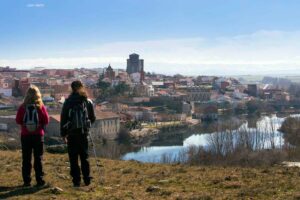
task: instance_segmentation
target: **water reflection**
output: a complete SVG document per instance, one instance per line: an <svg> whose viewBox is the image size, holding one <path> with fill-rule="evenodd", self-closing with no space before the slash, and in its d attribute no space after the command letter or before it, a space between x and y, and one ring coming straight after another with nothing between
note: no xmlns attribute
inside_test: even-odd
<svg viewBox="0 0 300 200"><path fill-rule="evenodd" d="M134 159L143 162L160 162L164 155L168 155L169 158L174 159L180 155L180 152L186 151L191 146L202 146L205 148L210 148L214 151L219 151L216 153L224 154L231 152L241 147L252 150L274 148L282 148L285 144L282 134L278 130L286 117L278 117L275 115L270 116L254 117L246 117L245 119L227 118L221 121L212 124L204 125L199 129L198 134L194 134L184 139L182 145L170 145L170 144L163 146L156 146L144 147L136 152L130 152L124 155L121 159L128 160ZM299 115L291 115L294 117Z"/></svg>

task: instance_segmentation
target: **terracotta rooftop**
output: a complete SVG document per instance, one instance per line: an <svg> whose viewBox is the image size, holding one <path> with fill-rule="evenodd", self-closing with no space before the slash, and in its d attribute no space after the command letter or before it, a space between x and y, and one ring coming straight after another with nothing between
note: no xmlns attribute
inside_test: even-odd
<svg viewBox="0 0 300 200"><path fill-rule="evenodd" d="M96 118L99 119L106 119L115 118L119 118L119 115L115 114L117 113L110 112L106 112L96 111L95 115L96 113Z"/></svg>
<svg viewBox="0 0 300 200"><path fill-rule="evenodd" d="M59 122L60 122L60 115L58 114L54 115L50 115L50 117L54 119Z"/></svg>
<svg viewBox="0 0 300 200"><path fill-rule="evenodd" d="M108 119L115 118L119 118L119 115L116 114L112 112L105 112L97 111L95 112L96 116L96 119ZM60 115L58 114L56 115L50 115L50 117L59 122L60 122Z"/></svg>

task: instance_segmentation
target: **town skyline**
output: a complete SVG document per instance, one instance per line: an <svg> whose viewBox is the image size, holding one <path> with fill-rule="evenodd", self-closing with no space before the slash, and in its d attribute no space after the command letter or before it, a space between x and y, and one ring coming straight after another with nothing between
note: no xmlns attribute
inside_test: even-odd
<svg viewBox="0 0 300 200"><path fill-rule="evenodd" d="M272 76L279 77L292 76L296 76L300 75L297 71L291 72L286 71L286 67L282 70L272 71L268 71L256 73L227 73L223 71L220 71L216 73L197 71L192 71L185 68L185 71L173 71L163 72L159 70L154 70L144 69L145 73L152 73L170 76L178 74L186 76L211 76L224 76L228 77L233 76ZM59 67L58 65L50 66L36 65L38 66L18 66L6 65L0 66L2 68L15 68L19 70L29 70L54 69L68 69L66 70L75 69L88 69L103 70L108 69L106 68L110 66L114 68L112 69L126 71L126 59L128 58L124 58L124 62L123 63L118 65L113 65L112 63L114 62L108 62L103 64L95 63L97 64L87 65L73 65L63 66ZM140 56L140 55L134 52L129 54L129 56L133 54L136 54ZM147 60L146 62L146 67L147 65Z"/></svg>

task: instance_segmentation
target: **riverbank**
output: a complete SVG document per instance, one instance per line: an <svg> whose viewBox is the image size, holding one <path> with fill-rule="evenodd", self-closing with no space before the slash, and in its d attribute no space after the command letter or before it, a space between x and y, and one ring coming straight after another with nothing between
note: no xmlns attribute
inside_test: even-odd
<svg viewBox="0 0 300 200"><path fill-rule="evenodd" d="M161 130L160 133L153 138L150 144L142 147L139 151L129 152L121 158L128 160L132 159L144 162L161 162L162 158L169 158L166 160L172 160L176 163L178 159L182 161L182 157L187 158L186 155L191 156L190 147L202 148L207 151L200 151L200 154L206 158L210 159L208 163L211 163L211 158L215 157L215 160L222 162L227 160L228 156L232 158L232 152L236 152L240 159L246 156L241 154L243 152L248 154L254 152L256 158L260 158L259 153L263 153L262 149L278 149L278 153L282 155L279 160L280 161L289 160L289 154L285 151L287 148L283 135L278 130L286 117L291 115L287 115L278 117L277 115L267 115L255 116L242 116L238 117L234 116L230 116L219 121L208 123L203 123L198 126ZM248 161L254 161L253 157L245 159ZM228 152L228 155L224 155L224 152ZM195 157L200 156L196 152ZM238 158L234 162L238 162ZM193 148L193 151L198 149Z"/></svg>
<svg viewBox="0 0 300 200"><path fill-rule="evenodd" d="M137 146L147 146L154 141L161 140L162 137L166 137L182 135L182 134L190 132L193 127L195 127L195 123L194 125L182 124L168 124L170 125L158 126L151 126L145 127L138 129L131 130L129 133L130 142L134 145Z"/></svg>
<svg viewBox="0 0 300 200"><path fill-rule="evenodd" d="M299 168L288 168L280 166L276 166L265 168L212 167L205 167L201 166L197 167L177 165L147 164L143 164L135 161L121 161L101 159L101 175L102 185L98 184L99 179L97 170L95 167L95 160L91 158L92 174L95 178L92 184L88 187L74 188L71 185L71 180L69 176L68 161L67 155L55 155L46 153L44 159L44 166L46 174L45 179L47 183L47 187L39 188L31 187L25 189L19 186L22 184L20 169L20 165L21 161L20 152L0 151L0 199L94 199L184 199L292 199L300 199L300 191Z"/></svg>
<svg viewBox="0 0 300 200"><path fill-rule="evenodd" d="M155 128L142 128L140 129L136 129L129 132L130 139L133 144L142 144L144 145L148 143L160 132L159 129Z"/></svg>

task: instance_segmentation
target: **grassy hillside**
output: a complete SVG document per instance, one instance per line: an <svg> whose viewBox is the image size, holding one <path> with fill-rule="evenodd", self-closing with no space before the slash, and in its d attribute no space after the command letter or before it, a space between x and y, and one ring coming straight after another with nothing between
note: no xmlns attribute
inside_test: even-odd
<svg viewBox="0 0 300 200"><path fill-rule="evenodd" d="M118 161L101 159L102 168L101 173L103 184L99 184L99 180L95 166L95 160L91 158L92 170L92 174L96 178L91 186L78 188L73 188L69 177L68 160L66 155L61 155L45 154L44 165L46 174L45 179L48 184L46 187L40 188L31 187L25 189L19 186L22 184L20 162L21 164L20 152L0 151L0 199L10 198L13 199L146 199L191 199L195 200L222 199L300 199L300 170L297 168L285 168L280 166L268 168L250 168L220 167L192 167L177 165L144 164L133 161ZM58 187L64 190L62 192L58 192L52 189Z"/></svg>

